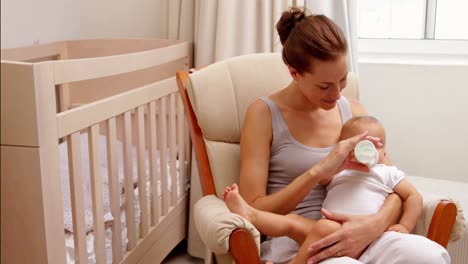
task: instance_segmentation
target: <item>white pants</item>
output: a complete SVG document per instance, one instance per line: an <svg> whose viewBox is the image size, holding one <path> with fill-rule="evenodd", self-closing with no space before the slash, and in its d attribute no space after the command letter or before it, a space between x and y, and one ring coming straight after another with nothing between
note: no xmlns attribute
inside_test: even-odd
<svg viewBox="0 0 468 264"><path fill-rule="evenodd" d="M402 263L407 264L450 264L450 258L445 248L434 242L422 236L407 234L403 234L395 232L386 232L372 243L358 260L347 257L331 258L321 262L325 264L398 264ZM270 254L276 251L277 254L285 249L293 244L298 244L286 237L280 237L283 242L281 247L274 247L264 252L264 248L262 244L262 262L268 260L274 263L287 263L291 258L285 259L275 254ZM284 239L289 239L289 243L284 243Z"/></svg>
<svg viewBox="0 0 468 264"><path fill-rule="evenodd" d="M357 263L374 264L398 264L402 263L413 264L450 264L450 258L446 249L435 242L421 236L409 234L403 234L390 231L392 232L386 232L379 238L370 244L368 248L358 260L356 260L346 257L329 259L320 263L333 264Z"/></svg>

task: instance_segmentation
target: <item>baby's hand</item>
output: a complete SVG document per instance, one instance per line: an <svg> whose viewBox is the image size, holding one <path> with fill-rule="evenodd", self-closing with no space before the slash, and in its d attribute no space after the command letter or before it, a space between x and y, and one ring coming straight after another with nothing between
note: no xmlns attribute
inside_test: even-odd
<svg viewBox="0 0 468 264"><path fill-rule="evenodd" d="M389 227L387 231L393 231L401 233L409 233L409 231L404 225L400 224L396 224L394 225Z"/></svg>

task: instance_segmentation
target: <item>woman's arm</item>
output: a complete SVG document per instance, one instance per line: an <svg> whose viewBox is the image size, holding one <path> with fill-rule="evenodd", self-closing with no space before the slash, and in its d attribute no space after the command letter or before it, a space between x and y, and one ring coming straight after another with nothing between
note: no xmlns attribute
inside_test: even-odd
<svg viewBox="0 0 468 264"><path fill-rule="evenodd" d="M358 258L365 248L387 230L389 227L397 222L401 212L402 204L401 198L395 194L390 194L387 198L382 206L376 214L365 216L354 216L337 214L323 210L323 213L326 218L342 223L342 227L336 232L308 246L302 248L307 248L311 255L310 261L317 263L322 260L330 257L334 257L338 255L347 256L354 258Z"/></svg>
<svg viewBox="0 0 468 264"><path fill-rule="evenodd" d="M272 140L272 133L271 114L267 105L262 100L257 100L248 108L241 135L240 150L241 164L239 189L244 199L252 206L261 210L282 214L286 214L292 211L316 185L319 181L318 176L310 175L306 173L298 177L286 187L276 193L269 195L266 194L270 153L270 147Z"/></svg>
<svg viewBox="0 0 468 264"><path fill-rule="evenodd" d="M271 195L266 195L270 149L272 138L272 133L271 114L267 106L261 101L256 101L248 108L241 137L240 152L241 160L240 183L240 191L242 196L249 204L258 209L280 214L285 214L291 212L316 185L320 181L329 178L345 169L352 169L369 172L368 166L352 161L350 157L350 153L358 142L364 139L368 139L374 142L378 143L378 139L367 136L367 132L357 136L338 142L333 150L323 159L317 164L297 178L284 188L277 192Z"/></svg>

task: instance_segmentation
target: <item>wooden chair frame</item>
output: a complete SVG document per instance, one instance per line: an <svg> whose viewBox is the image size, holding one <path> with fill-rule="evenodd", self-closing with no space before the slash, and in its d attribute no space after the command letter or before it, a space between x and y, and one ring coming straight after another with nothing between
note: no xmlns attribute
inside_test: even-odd
<svg viewBox="0 0 468 264"><path fill-rule="evenodd" d="M189 72L183 71L179 71L176 75L179 92L183 102L186 115L188 119L190 134L194 150L203 196L210 195L216 195L216 191L212 173L201 129L198 124L198 121L189 98L186 86L186 82L188 78ZM455 204L449 201L440 201L434 212L431 222L427 237L446 248L448 243L449 237L456 219L457 211ZM230 251L236 263L243 263L260 264L259 253L251 236L246 230L240 228L231 233L229 244L230 246Z"/></svg>

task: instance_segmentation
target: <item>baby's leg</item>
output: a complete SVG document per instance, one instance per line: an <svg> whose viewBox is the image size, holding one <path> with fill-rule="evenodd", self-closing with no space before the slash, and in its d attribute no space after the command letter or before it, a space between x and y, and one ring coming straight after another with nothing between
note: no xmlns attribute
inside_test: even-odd
<svg viewBox="0 0 468 264"><path fill-rule="evenodd" d="M313 227L313 228L302 245L299 251L294 258L290 263L306 263L310 255L308 251L308 247L314 242L319 240L336 231L341 227L341 224L337 222L323 218L317 221Z"/></svg>
<svg viewBox="0 0 468 264"><path fill-rule="evenodd" d="M287 236L293 239L300 244L302 244L316 221L309 219L303 217L295 214L281 215L259 210L248 205L239 193L237 185L235 184L226 188L223 197L227 206L233 214L235 213L243 217L249 221L262 233L268 236L274 237Z"/></svg>

